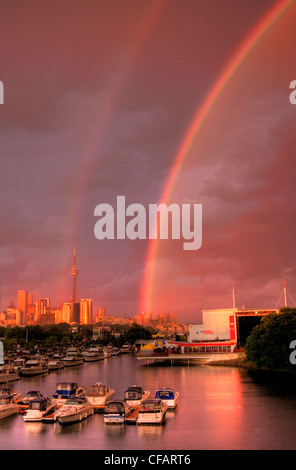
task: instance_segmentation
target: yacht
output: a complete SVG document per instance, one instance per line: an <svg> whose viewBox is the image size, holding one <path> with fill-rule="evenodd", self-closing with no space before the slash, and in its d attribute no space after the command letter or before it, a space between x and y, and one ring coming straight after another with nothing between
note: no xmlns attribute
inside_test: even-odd
<svg viewBox="0 0 296 470"><path fill-rule="evenodd" d="M87 418L93 414L94 410L89 402L86 397L80 396L74 396L69 398L62 407L55 411L54 416L59 422L61 424L68 424L78 422L83 420Z"/></svg>
<svg viewBox="0 0 296 470"><path fill-rule="evenodd" d="M130 345L126 344L124 345L123 345L121 349L120 350L120 351L122 354L131 353L132 350Z"/></svg>
<svg viewBox="0 0 296 470"><path fill-rule="evenodd" d="M124 401L128 404L134 406L141 405L142 401L150 397L150 392L148 391L144 391L142 387L140 386L135 385L128 387L128 388L124 393Z"/></svg>
<svg viewBox="0 0 296 470"><path fill-rule="evenodd" d="M48 365L49 371L58 370L60 370L64 368L64 363L60 355L54 355L48 363Z"/></svg>
<svg viewBox="0 0 296 470"><path fill-rule="evenodd" d="M166 403L159 399L146 399L141 403L138 415L137 422L139 424L162 424L165 420L166 414L168 407Z"/></svg>
<svg viewBox="0 0 296 470"><path fill-rule="evenodd" d="M84 361L87 362L93 362L103 360L105 356L104 357L104 352L102 347L90 347L88 351L84 356Z"/></svg>
<svg viewBox="0 0 296 470"><path fill-rule="evenodd" d="M64 366L66 367L71 366L75 366L82 365L83 363L83 357L78 349L74 347L70 347L72 348L68 348L65 355L63 359Z"/></svg>
<svg viewBox="0 0 296 470"><path fill-rule="evenodd" d="M124 424L126 419L132 411L134 409L123 400L116 400L114 401L110 401L110 402L106 404L104 412L104 423L109 424Z"/></svg>
<svg viewBox="0 0 296 470"><path fill-rule="evenodd" d="M33 357L26 362L24 367L21 369L20 374L21 375L25 377L39 375L49 372L48 364L47 361L46 361L39 357Z"/></svg>
<svg viewBox="0 0 296 470"><path fill-rule="evenodd" d="M179 392L177 392L172 388L165 387L161 388L156 391L155 398L156 398L160 399L168 405L168 408L172 409L176 408L178 404Z"/></svg>
<svg viewBox="0 0 296 470"><path fill-rule="evenodd" d="M116 356L120 354L120 349L116 347L113 347L111 351L111 355L114 356Z"/></svg>
<svg viewBox="0 0 296 470"><path fill-rule="evenodd" d="M24 421L27 422L37 421L41 421L49 415L53 413L56 407L56 405L52 402L51 402L49 398L43 397L38 397L30 401L29 406L26 412L23 417Z"/></svg>
<svg viewBox="0 0 296 470"><path fill-rule="evenodd" d="M19 410L19 413L23 413L28 409L30 401L36 398L40 398L43 396L39 391L31 390L33 391L28 391L26 395L24 397L20 398L17 399L16 402L18 406Z"/></svg>
<svg viewBox="0 0 296 470"><path fill-rule="evenodd" d="M87 398L91 405L94 409L96 411L102 411L107 403L112 400L115 391L104 384L99 382L98 382L91 386L86 395Z"/></svg>
<svg viewBox="0 0 296 470"><path fill-rule="evenodd" d="M1 395L0 396L0 419L10 416L19 412L19 408L16 402L15 401L15 394L3 394Z"/></svg>
<svg viewBox="0 0 296 470"><path fill-rule="evenodd" d="M18 380L20 379L19 374L14 368L14 367L9 365L5 365L0 368L0 384Z"/></svg>
<svg viewBox="0 0 296 470"><path fill-rule="evenodd" d="M13 360L12 366L14 367L15 371L20 372L23 367L24 367L27 360L27 359L20 357L17 358Z"/></svg>
<svg viewBox="0 0 296 470"><path fill-rule="evenodd" d="M73 382L60 382L62 383L57 383L56 388L56 392L53 396L53 402L59 407L63 405L66 401L74 396L84 396L85 392L84 388L80 387L78 387L77 383Z"/></svg>

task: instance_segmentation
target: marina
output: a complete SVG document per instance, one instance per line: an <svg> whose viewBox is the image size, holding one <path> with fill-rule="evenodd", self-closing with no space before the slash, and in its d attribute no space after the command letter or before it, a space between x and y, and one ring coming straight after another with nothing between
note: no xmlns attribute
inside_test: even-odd
<svg viewBox="0 0 296 470"><path fill-rule="evenodd" d="M295 383L277 376L271 380L262 375L254 376L247 371L240 368L203 365L186 365L154 364L137 359L134 355L124 354L102 361L86 363L80 367L70 367L40 375L28 377L23 376L10 387L18 394L24 408L23 413L14 414L0 420L0 449L39 450L46 449L50 450L73 449L91 450L134 449L148 450L155 449L165 450L232 449L295 449L296 395ZM124 392L134 384L140 385L144 391L150 391L150 399L154 400L158 390L162 391L164 387L179 392L177 408L167 408L163 424L137 424L138 414L140 406L134 406L127 421L117 424L105 424L104 413L93 413L84 419L64 425L50 415L39 422L25 422L23 418L31 399L46 397L53 401L55 394L60 395L65 392L65 401L59 403L59 407L80 391L83 397L96 382L107 384L114 392L113 401L124 401Z"/></svg>

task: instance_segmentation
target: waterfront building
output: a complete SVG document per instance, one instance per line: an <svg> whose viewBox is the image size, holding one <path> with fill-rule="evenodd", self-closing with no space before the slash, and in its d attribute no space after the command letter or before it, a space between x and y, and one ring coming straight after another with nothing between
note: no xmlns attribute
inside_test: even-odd
<svg viewBox="0 0 296 470"><path fill-rule="evenodd" d="M93 303L92 299L81 299L80 302L80 324L84 324L87 325L92 323L92 311Z"/></svg>

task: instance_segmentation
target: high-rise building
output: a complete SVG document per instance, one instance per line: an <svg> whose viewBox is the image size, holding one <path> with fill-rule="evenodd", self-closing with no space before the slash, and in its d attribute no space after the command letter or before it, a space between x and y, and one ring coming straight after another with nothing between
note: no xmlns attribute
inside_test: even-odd
<svg viewBox="0 0 296 470"><path fill-rule="evenodd" d="M85 324L87 325L92 323L92 299L81 299L80 304L80 322L81 324Z"/></svg>
<svg viewBox="0 0 296 470"><path fill-rule="evenodd" d="M20 310L20 314L17 320L18 321L19 321L18 325L24 325L25 319L27 314L28 298L28 294L27 290L19 290L18 293L18 304L17 308Z"/></svg>
<svg viewBox="0 0 296 470"><path fill-rule="evenodd" d="M48 324L49 322L50 308L50 302L49 298L39 298L36 303L35 320L37 324Z"/></svg>

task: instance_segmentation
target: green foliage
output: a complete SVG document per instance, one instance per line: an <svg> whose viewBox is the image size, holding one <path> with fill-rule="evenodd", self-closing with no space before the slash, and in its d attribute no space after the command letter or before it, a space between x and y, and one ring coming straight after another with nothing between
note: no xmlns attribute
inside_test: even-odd
<svg viewBox="0 0 296 470"><path fill-rule="evenodd" d="M151 329L143 327L140 325L135 323L130 327L129 327L124 336L125 340L125 342L130 344L134 344L137 339L151 339L152 335L155 331L151 331Z"/></svg>
<svg viewBox="0 0 296 470"><path fill-rule="evenodd" d="M260 324L253 329L246 342L246 356L248 361L254 363L257 367L280 370L291 370L296 371L296 366L290 363L290 355L292 351L290 348L291 341L296 340L296 309L285 308L278 314L271 314L261 320Z"/></svg>

